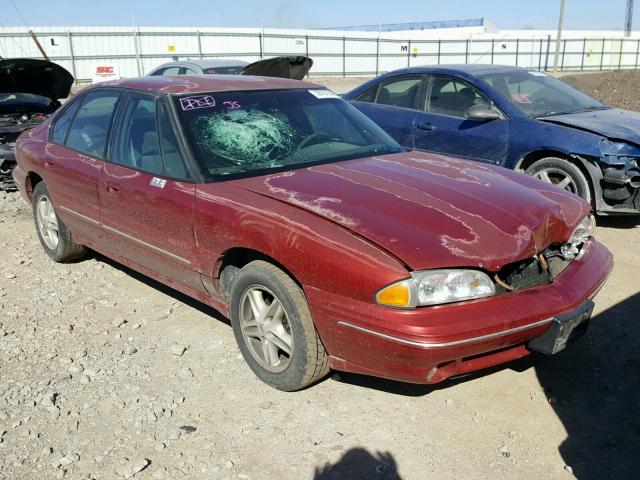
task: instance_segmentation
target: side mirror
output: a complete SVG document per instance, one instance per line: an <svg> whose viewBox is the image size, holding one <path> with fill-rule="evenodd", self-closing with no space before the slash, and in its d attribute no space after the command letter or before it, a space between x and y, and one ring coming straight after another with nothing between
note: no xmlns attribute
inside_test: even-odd
<svg viewBox="0 0 640 480"><path fill-rule="evenodd" d="M483 121L490 121L500 119L503 117L496 109L489 105L483 104L471 106L465 113L466 118L470 120Z"/></svg>

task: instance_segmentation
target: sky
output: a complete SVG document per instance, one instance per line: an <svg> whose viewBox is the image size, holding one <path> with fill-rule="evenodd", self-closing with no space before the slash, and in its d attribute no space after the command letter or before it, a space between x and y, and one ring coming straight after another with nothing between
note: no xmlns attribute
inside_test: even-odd
<svg viewBox="0 0 640 480"><path fill-rule="evenodd" d="M453 2L440 0L354 0L262 0L134 0L0 0L0 26L126 26L130 25L149 26L269 27L280 28L318 28L370 24L476 18L485 17L501 29L520 28L553 29L557 24L560 0L457 0ZM566 0L565 29L623 29L626 0ZM640 0L634 8L635 23L640 29Z"/></svg>

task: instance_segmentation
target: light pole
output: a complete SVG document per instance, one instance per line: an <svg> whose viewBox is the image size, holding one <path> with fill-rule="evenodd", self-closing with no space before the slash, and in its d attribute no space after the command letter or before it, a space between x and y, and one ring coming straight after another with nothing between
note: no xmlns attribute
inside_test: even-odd
<svg viewBox="0 0 640 480"><path fill-rule="evenodd" d="M630 36L632 32L633 10L634 4L634 0L627 0L626 5L625 29L625 36Z"/></svg>
<svg viewBox="0 0 640 480"><path fill-rule="evenodd" d="M554 62L553 71L556 72L559 63L560 47L562 32L564 16L565 4L565 0L561 0L560 5L560 9L558 25L556 41L555 48Z"/></svg>

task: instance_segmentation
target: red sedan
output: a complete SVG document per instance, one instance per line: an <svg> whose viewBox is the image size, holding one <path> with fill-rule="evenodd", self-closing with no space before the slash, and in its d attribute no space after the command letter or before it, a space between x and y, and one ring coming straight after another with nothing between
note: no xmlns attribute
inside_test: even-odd
<svg viewBox="0 0 640 480"><path fill-rule="evenodd" d="M420 383L430 383L527 355L533 350L554 354L585 331L593 306L592 300L612 269L612 255L592 237L594 222L588 203L566 191L512 171L440 156L405 151L383 131L346 102L319 85L275 78L210 76L204 77L153 77L116 81L86 89L41 125L22 134L17 143L17 162L14 177L23 197L32 204L37 233L46 252L56 262L82 257L88 247L218 309L230 318L240 350L254 373L269 385L288 391L302 388L324 377L331 368Z"/></svg>

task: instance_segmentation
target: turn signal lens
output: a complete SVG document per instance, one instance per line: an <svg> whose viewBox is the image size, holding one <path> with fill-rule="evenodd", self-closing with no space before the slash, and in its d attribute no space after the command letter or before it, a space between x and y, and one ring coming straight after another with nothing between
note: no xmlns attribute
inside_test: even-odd
<svg viewBox="0 0 640 480"><path fill-rule="evenodd" d="M410 289L408 281L402 281L384 288L379 291L376 297L377 302L382 305L400 307L407 307L411 306L411 300Z"/></svg>

